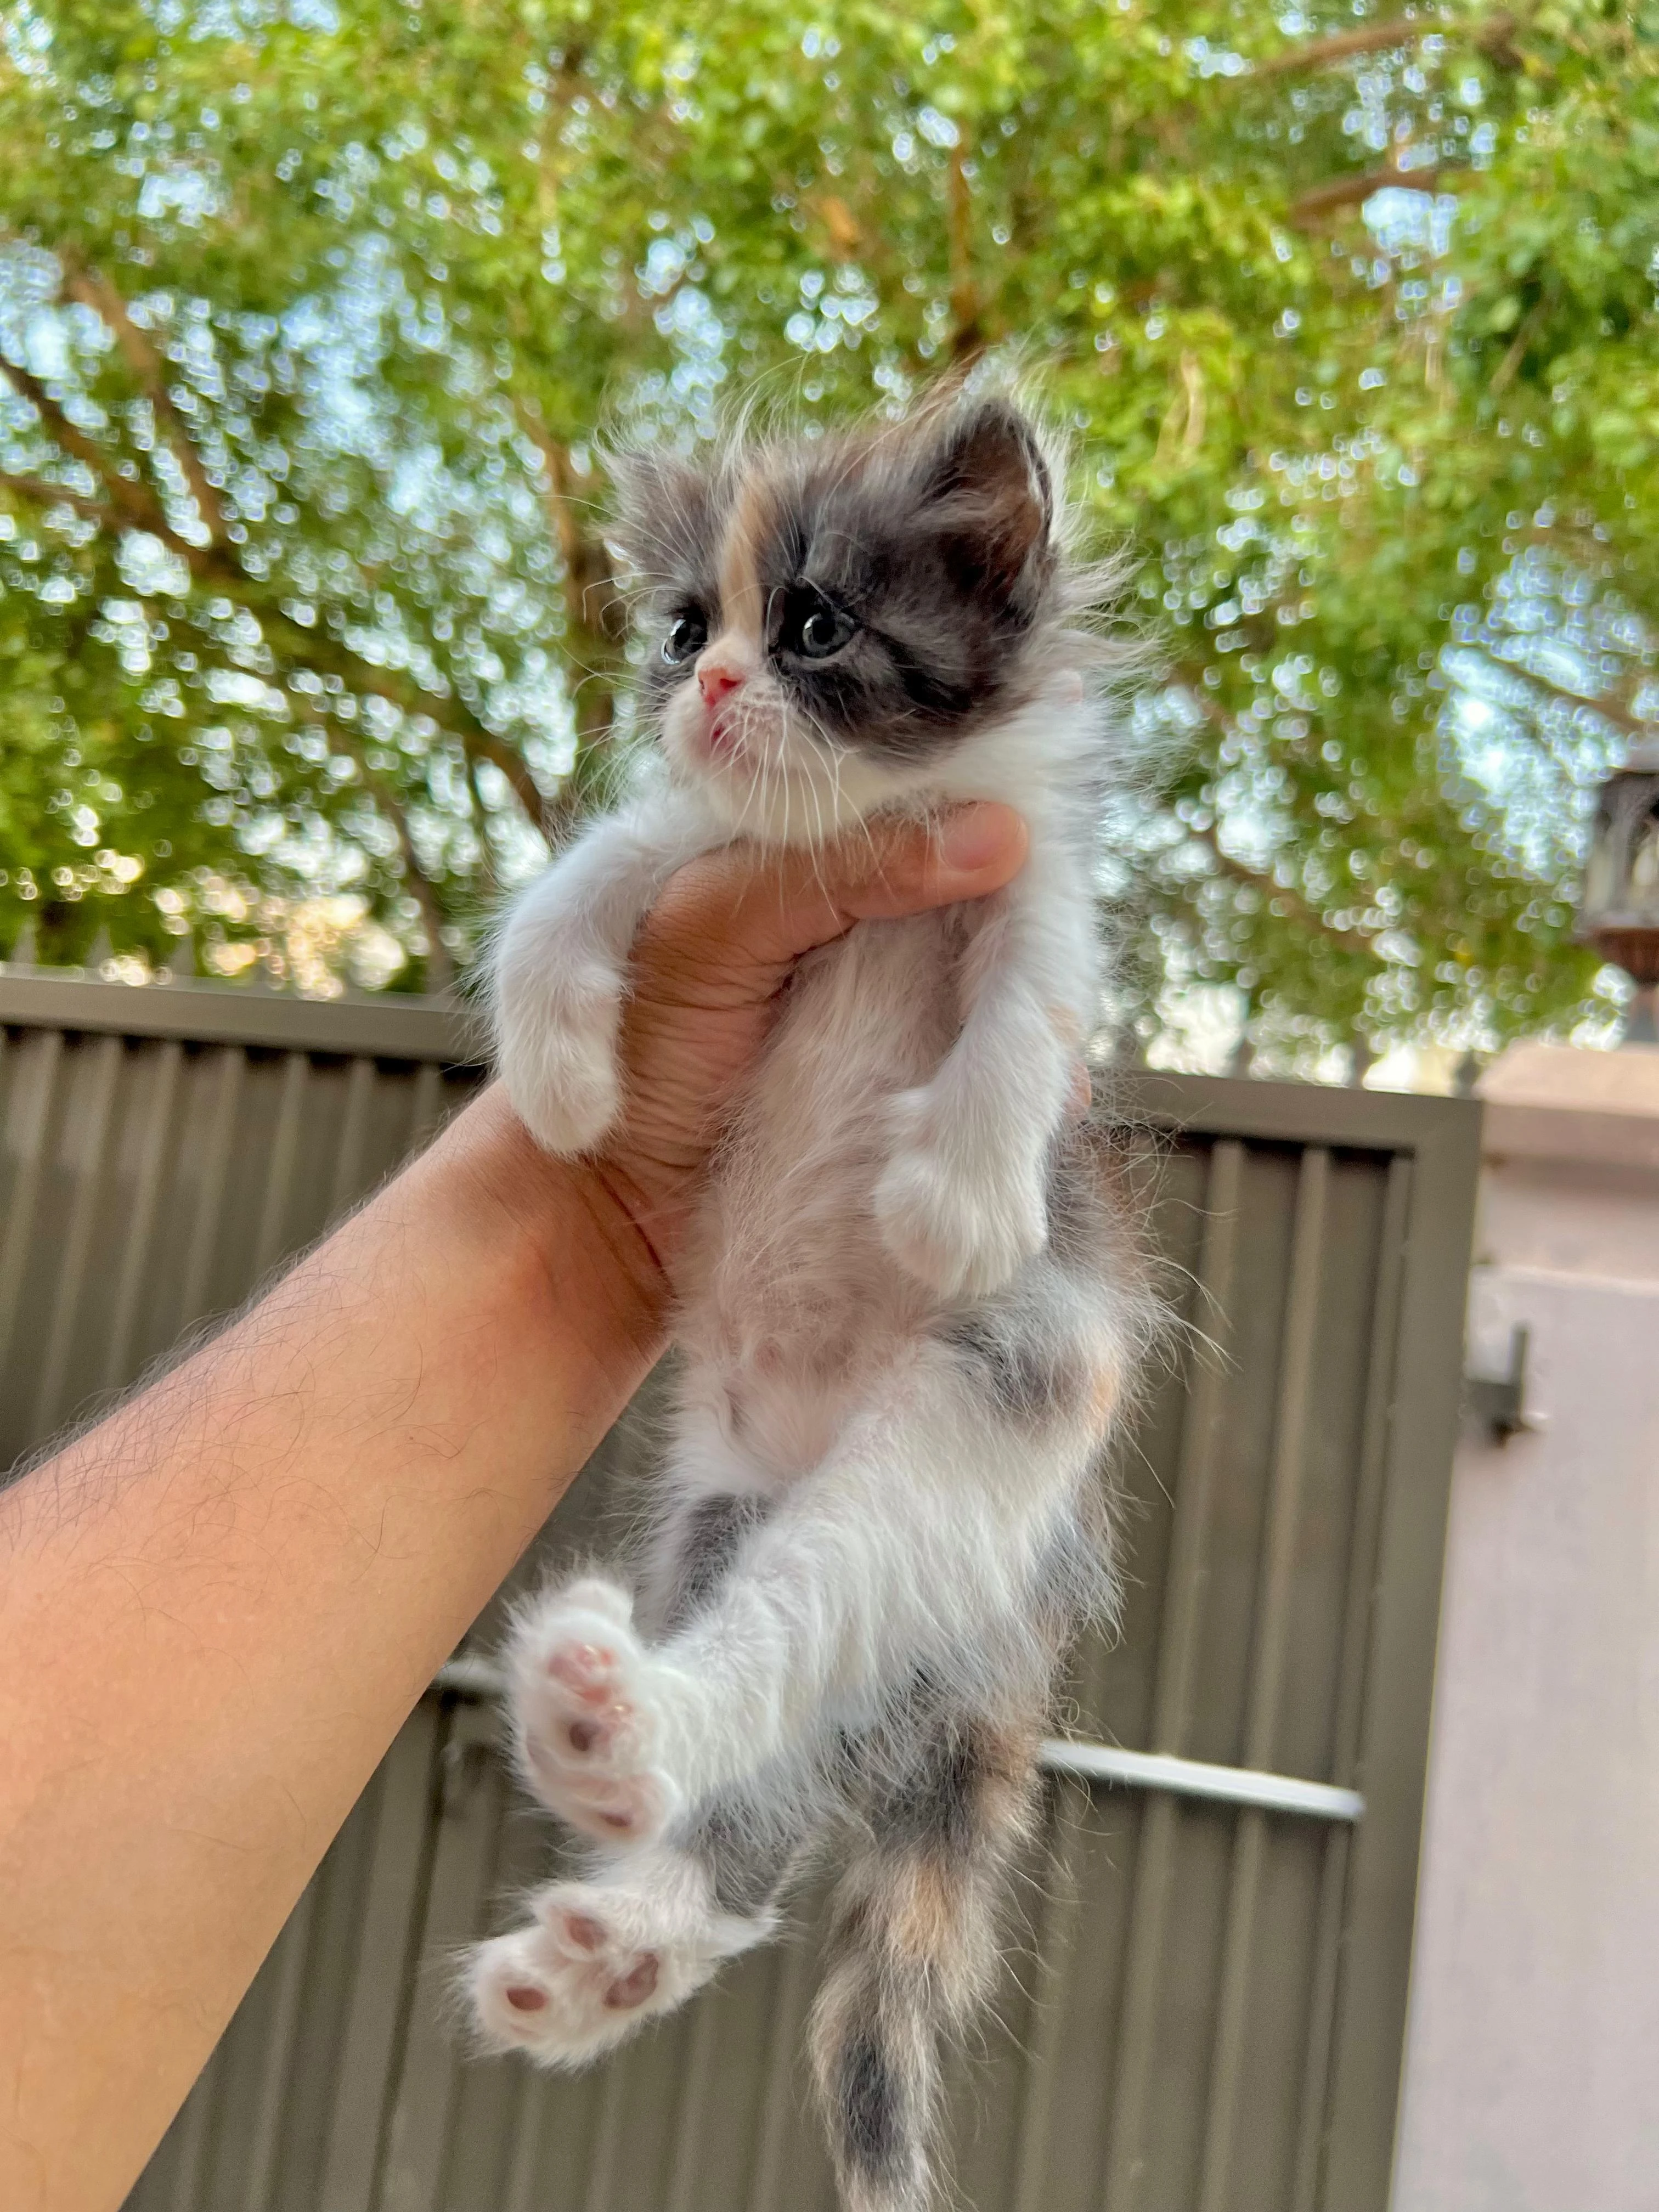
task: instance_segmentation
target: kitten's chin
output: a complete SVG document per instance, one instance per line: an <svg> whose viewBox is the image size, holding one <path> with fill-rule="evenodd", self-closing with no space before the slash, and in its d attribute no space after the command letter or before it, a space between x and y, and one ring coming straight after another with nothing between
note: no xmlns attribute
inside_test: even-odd
<svg viewBox="0 0 1659 2212"><path fill-rule="evenodd" d="M705 766L681 775L696 787L704 805L729 832L767 844L807 848L824 845L854 827L881 805L890 794L872 792L862 805L855 802L845 789L831 786L828 781L783 773L773 767L764 775L744 774L734 767L721 766L712 770Z"/></svg>
<svg viewBox="0 0 1659 2212"><path fill-rule="evenodd" d="M723 742L714 742L706 717L686 708L666 717L662 734L664 750L674 779L690 791L728 831L768 843L805 848L825 844L905 794L905 781L854 750L839 754L832 760L818 745L781 732L763 744L753 726Z"/></svg>

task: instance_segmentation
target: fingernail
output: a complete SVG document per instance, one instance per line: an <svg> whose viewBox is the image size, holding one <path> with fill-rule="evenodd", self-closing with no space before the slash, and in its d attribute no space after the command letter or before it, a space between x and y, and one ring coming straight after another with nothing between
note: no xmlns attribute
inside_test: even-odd
<svg viewBox="0 0 1659 2212"><path fill-rule="evenodd" d="M944 825L941 839L942 857L948 866L966 872L988 866L1006 849L1009 841L1009 816L1006 808L988 803L973 803L951 814Z"/></svg>

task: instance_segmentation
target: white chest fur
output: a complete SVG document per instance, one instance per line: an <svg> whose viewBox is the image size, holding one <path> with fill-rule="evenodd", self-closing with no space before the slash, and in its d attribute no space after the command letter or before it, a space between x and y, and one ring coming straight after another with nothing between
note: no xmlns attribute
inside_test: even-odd
<svg viewBox="0 0 1659 2212"><path fill-rule="evenodd" d="M876 1191L890 1151L895 1097L932 1080L962 1025L957 970L976 921L959 909L898 922L866 923L805 963L714 1172L694 1232L677 1333L683 1347L720 1380L738 1435L769 1471L782 1475L811 1466L876 1369L902 1355L939 1302L887 1249L876 1214Z"/></svg>

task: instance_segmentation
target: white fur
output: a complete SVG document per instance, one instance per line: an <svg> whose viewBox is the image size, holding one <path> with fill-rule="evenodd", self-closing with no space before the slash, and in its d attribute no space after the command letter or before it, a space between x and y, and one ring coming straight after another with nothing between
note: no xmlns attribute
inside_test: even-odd
<svg viewBox="0 0 1659 2212"><path fill-rule="evenodd" d="M988 1690L1003 1665L1005 1643L1018 1637L1055 1514L1093 1447L1086 1429L1058 1425L1015 1454L945 1350L932 1344L906 1349L844 1421L836 1441L808 1478L788 1485L775 1511L749 1541L742 1572L727 1577L710 1605L653 1655L664 1729L658 1753L679 1790L691 1802L711 1796L823 1732L868 1726L919 1664L963 1683L963 1624L982 1624L987 1648L970 1663L983 1666Z"/></svg>
<svg viewBox="0 0 1659 2212"><path fill-rule="evenodd" d="M770 1915L740 1918L720 1912L701 1870L677 1852L647 1853L595 1880L551 1884L537 1893L530 1923L477 1948L469 1967L469 1989L475 2021L483 2039L496 2051L522 2050L548 2066L580 2064L625 2039L646 2019L673 2008L710 1978L722 1963L767 1937L775 1924Z"/></svg>
<svg viewBox="0 0 1659 2212"><path fill-rule="evenodd" d="M496 953L495 1010L498 1066L517 1112L544 1150L574 1158L597 1146L613 1126L622 1104L617 1054L629 951L638 927L669 874L720 838L719 829L696 807L656 780L642 778L640 792L621 810L599 820L515 905Z"/></svg>
<svg viewBox="0 0 1659 2212"><path fill-rule="evenodd" d="M627 1590L593 1578L544 1593L520 1620L511 1649L514 1722L524 1776L542 1802L611 1851L604 1909L558 1884L540 1893L532 1923L477 1954L472 1995L485 2034L554 2063L599 2050L703 1979L737 1937L695 1867L659 1841L680 1812L733 1786L786 1788L815 1744L869 1723L920 1664L970 1694L1019 1667L1042 1552L1100 1444L1102 1403L1013 1435L940 1333L951 1313L982 1310L1046 1243L1044 1172L1097 1004L1088 792L1103 743L1100 714L1065 666L1036 702L916 768L894 769L818 741L756 677L738 694L744 718L717 747L692 684L674 696L664 720L669 775L586 833L520 904L501 951L498 1006L501 1068L516 1109L550 1150L575 1152L600 1143L617 1114L617 1045L629 942L667 873L689 854L736 835L817 843L883 808L933 816L957 800L1003 799L1029 823L1030 856L1015 883L981 905L859 927L806 960L736 1116L694 1223L680 1287L681 1398L663 1481L664 1528L704 1496L753 1492L772 1505L710 1603L664 1640L642 1636ZM1023 1318L1112 1378L1126 1367L1131 1324L1110 1297L1066 1288L1054 1270L1039 1315L1021 1289ZM604 1997L647 1952L659 1961L651 1994L618 2013ZM598 1948L571 1942L570 1912L611 1930ZM545 2006L515 2011L507 1987L544 1989Z"/></svg>

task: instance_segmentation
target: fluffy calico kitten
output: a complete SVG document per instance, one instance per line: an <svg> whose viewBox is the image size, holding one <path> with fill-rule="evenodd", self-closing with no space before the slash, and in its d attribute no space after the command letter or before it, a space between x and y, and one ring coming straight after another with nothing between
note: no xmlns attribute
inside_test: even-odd
<svg viewBox="0 0 1659 2212"><path fill-rule="evenodd" d="M1108 716L1090 695L1102 647L1067 623L1091 588L1067 567L1051 471L1030 423L1002 400L972 399L832 439L735 445L702 471L657 454L621 465L622 543L652 590L646 706L661 746L621 811L597 823L519 902L501 941L495 981L501 1066L517 1109L547 1149L571 1156L600 1146L619 1110L617 1039L630 939L667 874L691 855L736 838L811 842L884 812L994 798L1016 805L1030 825L1030 858L1012 885L981 904L859 927L803 963L710 1176L678 1285L677 1398L654 1531L625 1580L586 1578L544 1591L518 1620L509 1653L516 1748L530 1790L600 1850L584 1876L538 1892L527 1925L479 1947L470 1970L472 2005L487 2040L560 2066L601 2053L775 1930L781 1899L814 1848L836 1843L842 1871L811 2045L845 2203L855 2212L916 2212L927 2201L940 2035L962 2026L993 1982L1003 1874L1033 1823L1037 1747L1059 1656L1082 1616L1110 1595L1099 1465L1151 1312L1129 1237L1067 1107L1099 991L1091 860L1112 747Z"/></svg>

